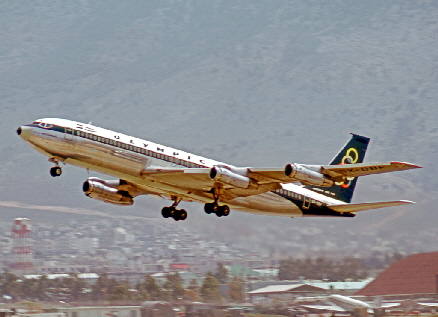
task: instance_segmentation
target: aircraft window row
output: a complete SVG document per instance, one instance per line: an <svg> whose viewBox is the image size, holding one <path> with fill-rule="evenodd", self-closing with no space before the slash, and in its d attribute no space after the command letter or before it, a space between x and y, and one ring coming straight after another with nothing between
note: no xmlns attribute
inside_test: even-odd
<svg viewBox="0 0 438 317"><path fill-rule="evenodd" d="M288 190L282 189L280 189L276 191L276 192L283 196L290 198L298 199L299 200L303 200L303 196ZM314 204L318 206L322 206L324 204L318 200L312 199L311 198L310 203Z"/></svg>
<svg viewBox="0 0 438 317"><path fill-rule="evenodd" d="M294 198L300 200L304 199L303 198L303 196L288 190L281 189L276 191L279 194L289 198ZM312 198L310 202L313 204L316 204L317 206L321 206L324 204L321 202L313 199Z"/></svg>
<svg viewBox="0 0 438 317"><path fill-rule="evenodd" d="M291 191L286 190L282 189L278 190L278 191L280 194L290 198L301 199L302 199L302 196L298 194Z"/></svg>
<svg viewBox="0 0 438 317"><path fill-rule="evenodd" d="M186 167L193 168L201 168L206 166L190 162L170 156L152 151L125 143L111 139L106 138L82 131L76 130L76 135L80 137L92 140L127 150L155 158L167 161L172 163Z"/></svg>

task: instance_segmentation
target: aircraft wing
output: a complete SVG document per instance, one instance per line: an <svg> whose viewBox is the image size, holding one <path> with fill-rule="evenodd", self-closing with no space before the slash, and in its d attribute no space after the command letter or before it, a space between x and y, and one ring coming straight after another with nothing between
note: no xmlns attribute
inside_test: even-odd
<svg viewBox="0 0 438 317"><path fill-rule="evenodd" d="M187 188L195 188L201 190L210 190L214 182L209 177L210 169L206 168L170 168L150 167L152 168L147 168L142 171L142 176L150 177L159 181L176 185Z"/></svg>
<svg viewBox="0 0 438 317"><path fill-rule="evenodd" d="M143 170L142 172L142 176L162 182L189 189L208 192L215 186L216 181L210 177L211 168L169 168L151 167ZM270 182L264 180L264 182L258 182L254 185L248 183L247 187L232 182L228 183L221 182L222 185L225 192L223 193L231 198L240 197L245 197L275 190L281 188L281 180L273 180Z"/></svg>
<svg viewBox="0 0 438 317"><path fill-rule="evenodd" d="M366 210L381 208L394 206L398 206L402 205L416 203L411 201L405 200L401 200L399 201L376 202L361 203L355 204L346 204L332 205L328 205L327 207L335 211L343 213L344 212L356 212Z"/></svg>
<svg viewBox="0 0 438 317"><path fill-rule="evenodd" d="M407 170L417 168L421 168L420 166L404 162L384 162L380 163L360 163L337 165L321 165L291 164L294 166L300 166L307 173L314 173L325 176L332 180L343 179L349 177L356 177L374 174L378 174L390 172ZM292 178L285 172L285 168L255 168L248 168L249 176L255 179L260 183L269 182L278 182L287 183L300 182L300 178Z"/></svg>
<svg viewBox="0 0 438 317"><path fill-rule="evenodd" d="M321 173L327 175L332 178L343 177L356 177L374 174L378 174L396 171L400 171L412 169L417 168L421 168L420 166L409 163L401 162L385 162L381 163L361 163L338 165L325 165L321 166Z"/></svg>
<svg viewBox="0 0 438 317"><path fill-rule="evenodd" d="M301 305L302 307L319 310L324 310L341 312L345 312L347 311L343 308L339 306L335 305Z"/></svg>
<svg viewBox="0 0 438 317"><path fill-rule="evenodd" d="M418 168L419 166L408 163L392 162L387 163L361 163L341 165L327 165L321 166L317 165L289 164L284 168L253 168L255 167L230 169L222 166L216 166L212 168L167 168L155 166L146 167L142 172L142 176L151 178L164 183L171 184L178 187L201 191L208 191L218 183L221 183L223 188L230 197L245 197L259 194L275 190L281 188L281 183L300 183L308 185L323 186L332 186L328 179L335 180L372 174L376 174L407 169ZM385 207L390 205L379 206L375 205L369 205L365 206L356 206L357 210L361 210ZM337 208L344 209L347 207L341 206L331 206L334 211ZM393 202L392 207L400 204Z"/></svg>

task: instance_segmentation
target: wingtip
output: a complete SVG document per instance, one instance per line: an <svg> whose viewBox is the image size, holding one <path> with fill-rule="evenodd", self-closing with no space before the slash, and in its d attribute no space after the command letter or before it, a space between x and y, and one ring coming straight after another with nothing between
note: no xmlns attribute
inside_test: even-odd
<svg viewBox="0 0 438 317"><path fill-rule="evenodd" d="M401 203L406 204L415 204L416 202L408 200L400 200Z"/></svg>
<svg viewBox="0 0 438 317"><path fill-rule="evenodd" d="M401 168L408 169L422 168L423 167L415 164L414 164L406 162L392 162L390 163L398 166Z"/></svg>

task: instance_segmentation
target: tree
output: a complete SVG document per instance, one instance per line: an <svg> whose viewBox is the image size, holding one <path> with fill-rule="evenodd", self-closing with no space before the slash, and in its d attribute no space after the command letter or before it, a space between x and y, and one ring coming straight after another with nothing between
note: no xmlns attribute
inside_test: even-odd
<svg viewBox="0 0 438 317"><path fill-rule="evenodd" d="M95 284L92 288L92 298L95 300L103 300L107 299L108 294L113 294L116 287L120 283L115 280L116 279L108 278L108 274L104 273L99 276L99 277Z"/></svg>
<svg viewBox="0 0 438 317"><path fill-rule="evenodd" d="M198 285L196 280L194 279L192 279L188 288L184 292L184 299L193 302L197 302L202 301L198 292L200 288Z"/></svg>
<svg viewBox="0 0 438 317"><path fill-rule="evenodd" d="M204 302L218 303L223 301L223 299L219 289L219 283L217 279L215 277L213 273L209 272L208 272L201 287L200 292L202 298Z"/></svg>
<svg viewBox="0 0 438 317"><path fill-rule="evenodd" d="M295 268L296 262L290 258L286 259L284 259L279 261L279 266L278 279L281 280L291 280L299 278L299 274L295 274Z"/></svg>
<svg viewBox="0 0 438 317"><path fill-rule="evenodd" d="M227 293L227 294L229 301L236 303L241 303L245 301L245 297L242 282L240 278L236 276L234 276L229 284L229 289Z"/></svg>
<svg viewBox="0 0 438 317"><path fill-rule="evenodd" d="M2 294L6 294L11 296L15 299L21 298L22 294L21 288L21 284L18 280L18 277L12 273L5 271L0 277L1 288Z"/></svg>
<svg viewBox="0 0 438 317"><path fill-rule="evenodd" d="M170 273L166 275L166 279L167 277L166 288L169 294L170 299L172 300L176 300L181 299L184 295L184 289L181 283L182 282L181 278L178 273Z"/></svg>
<svg viewBox="0 0 438 317"><path fill-rule="evenodd" d="M77 301L82 293L83 289L87 287L88 285L85 281L77 276L78 275L73 273L71 274L70 275L70 288L73 299Z"/></svg>
<svg viewBox="0 0 438 317"><path fill-rule="evenodd" d="M37 296L39 300L45 300L47 297L47 291L50 286L51 283L46 274L42 274L38 281L38 285L37 290L38 294Z"/></svg>
<svg viewBox="0 0 438 317"><path fill-rule="evenodd" d="M162 300L163 298L163 291L161 287L157 284L155 280L152 276L148 275L149 276L146 276L145 280L142 284L142 289L143 289L147 292L149 301L150 300Z"/></svg>
<svg viewBox="0 0 438 317"><path fill-rule="evenodd" d="M228 271L224 266L221 262L217 263L217 268L215 273L214 274L215 278L219 281L220 284L224 284L227 283L228 279Z"/></svg>
<svg viewBox="0 0 438 317"><path fill-rule="evenodd" d="M109 300L116 301L122 301L129 300L131 296L130 295L129 288L129 284L125 282L125 283L118 285L114 288L114 292L113 293L109 295Z"/></svg>
<svg viewBox="0 0 438 317"><path fill-rule="evenodd" d="M23 295L26 299L34 300L38 298L38 280L36 279L24 279L22 283L21 282L21 287Z"/></svg>

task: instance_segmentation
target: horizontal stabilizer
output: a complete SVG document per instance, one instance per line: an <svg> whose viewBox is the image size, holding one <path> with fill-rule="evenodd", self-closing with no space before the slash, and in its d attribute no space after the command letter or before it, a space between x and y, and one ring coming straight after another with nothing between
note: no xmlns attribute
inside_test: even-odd
<svg viewBox="0 0 438 317"><path fill-rule="evenodd" d="M375 209L394 206L398 206L402 205L416 203L414 202L405 200L402 200L398 201L376 202L367 203L351 204L328 205L327 207L335 211L343 213L348 212L352 213L365 210Z"/></svg>
<svg viewBox="0 0 438 317"><path fill-rule="evenodd" d="M374 174L378 174L396 171L400 171L412 169L417 168L421 168L420 166L409 163L403 162L385 162L381 163L361 163L338 165L326 165L321 167L322 173L329 176L333 178L340 177L356 177Z"/></svg>

